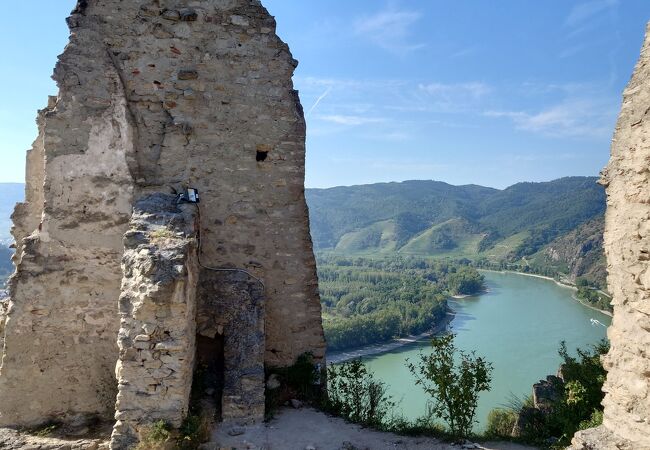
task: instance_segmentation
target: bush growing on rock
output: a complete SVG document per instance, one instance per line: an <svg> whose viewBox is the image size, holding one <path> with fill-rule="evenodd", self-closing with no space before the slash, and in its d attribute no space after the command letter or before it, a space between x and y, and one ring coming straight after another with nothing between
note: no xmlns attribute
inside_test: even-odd
<svg viewBox="0 0 650 450"><path fill-rule="evenodd" d="M558 394L556 399L542 411L538 405L522 405L516 409L520 426L519 434L524 440L534 443L544 443L550 440L555 441L561 447L569 444L573 435L579 430L596 427L602 423L602 402L604 394L602 388L606 376L606 372L602 365L601 356L607 352L609 347L608 343L604 340L587 350L577 349L577 358L569 354L565 343L561 343L559 353L563 360L560 370L561 379L557 390Z"/></svg>
<svg viewBox="0 0 650 450"><path fill-rule="evenodd" d="M577 349L578 358L572 357L568 352L564 341L560 346L559 353L563 360L561 370L565 383L561 397L557 400L547 421L549 435L559 437L561 443L568 443L575 432L583 427L582 423L599 425L598 420L602 421L602 408L601 404L603 397L602 387L606 377L606 372L602 365L601 358L608 350L609 346L606 341L602 341L589 350Z"/></svg>

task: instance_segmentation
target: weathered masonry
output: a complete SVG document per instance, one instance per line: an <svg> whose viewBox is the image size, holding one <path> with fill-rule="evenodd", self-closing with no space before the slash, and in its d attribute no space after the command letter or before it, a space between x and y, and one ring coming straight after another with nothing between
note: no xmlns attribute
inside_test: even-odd
<svg viewBox="0 0 650 450"><path fill-rule="evenodd" d="M604 237L608 266L608 286L613 295L614 315L612 326L607 330L612 348L604 361L608 374L605 385L604 418L602 427L577 433L573 440L573 449L623 450L650 450L650 151L650 117L650 28L648 28L640 59L625 92L612 146L610 161L601 179L607 190L608 204Z"/></svg>
<svg viewBox="0 0 650 450"><path fill-rule="evenodd" d="M125 448L135 441L140 427L160 418L178 426L187 411L193 374L199 365L216 388L209 390L223 419L258 420L264 413L265 369L292 365L299 355L312 352L316 366L323 361L325 351L316 273L304 193L305 119L291 78L297 64L286 45L275 34L275 21L257 0L81 0L68 21L72 36L54 71L60 92L38 116L39 135L28 154L26 200L13 214L17 270L10 282L10 307L5 321L0 376L0 426L32 426L52 420L80 420L86 417L116 418L112 447ZM191 186L201 192L201 204L178 204L176 195Z"/></svg>

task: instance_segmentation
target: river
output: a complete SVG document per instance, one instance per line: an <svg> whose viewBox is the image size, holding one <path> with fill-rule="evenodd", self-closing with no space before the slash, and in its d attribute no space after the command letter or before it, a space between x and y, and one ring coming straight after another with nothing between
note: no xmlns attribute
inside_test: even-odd
<svg viewBox="0 0 650 450"><path fill-rule="evenodd" d="M480 399L477 412L477 432L483 428L490 410L505 404L512 395L523 397L530 394L534 383L550 374L555 374L561 361L557 351L561 341L566 340L569 350L594 344L606 336L606 327L612 322L610 317L580 304L572 298L573 291L548 280L511 273L485 272L487 292L479 295L450 301L450 307L457 313L451 324L452 331L457 334L456 347L466 351L474 350L493 364L494 368L491 391L483 394ZM424 413L426 399L405 366L405 359L416 360L420 351L428 351L428 341L419 341L382 354L365 358L367 365L375 375L389 385L391 393L405 417L416 418ZM596 319L600 324L591 321Z"/></svg>

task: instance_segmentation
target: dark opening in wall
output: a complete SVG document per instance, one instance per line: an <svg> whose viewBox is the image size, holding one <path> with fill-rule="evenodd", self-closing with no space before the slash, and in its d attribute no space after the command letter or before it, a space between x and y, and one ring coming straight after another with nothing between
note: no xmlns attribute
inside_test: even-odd
<svg viewBox="0 0 650 450"><path fill-rule="evenodd" d="M268 152L266 151L259 151L259 149L256 153L256 161L261 162L266 160L268 156Z"/></svg>
<svg viewBox="0 0 650 450"><path fill-rule="evenodd" d="M196 366L192 389L191 407L193 414L200 414L201 416L213 418L217 420L221 420L223 390L224 386L224 373L225 369L224 356L224 336L217 334L214 339L197 334L196 349Z"/></svg>

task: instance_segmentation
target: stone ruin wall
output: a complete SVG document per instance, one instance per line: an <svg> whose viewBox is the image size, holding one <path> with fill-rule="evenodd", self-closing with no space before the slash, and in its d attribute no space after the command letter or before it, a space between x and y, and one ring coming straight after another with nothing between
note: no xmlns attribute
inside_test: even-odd
<svg viewBox="0 0 650 450"><path fill-rule="evenodd" d="M131 214L134 185L127 163L127 155L134 153L125 100L118 95L118 75L108 70L98 83L92 70L91 46L81 46L73 39L55 70L55 77L60 86L59 98L39 114L39 136L28 156L26 203L15 208L13 233L18 246L15 260L18 270L9 283L10 301L0 373L0 425L35 424L56 417L99 414L104 416L112 410L117 387L113 373L117 354L116 339L119 322L116 299L120 293L122 237ZM104 94L105 105L89 99Z"/></svg>
<svg viewBox="0 0 650 450"><path fill-rule="evenodd" d="M259 353L246 371L258 382L260 367L290 366L298 356L311 350L317 363L324 358L325 348L321 323L315 262L312 250L304 192L305 120L291 77L296 66L287 46L275 34L275 21L257 0L133 0L83 0L68 20L72 36L53 73L61 91L38 116L39 135L28 155L26 202L15 209L13 233L18 244L17 271L10 283L10 310L5 325L5 340L0 371L0 425L34 425L55 417L68 419L89 415L110 416L114 410L117 383L114 375L116 360L125 356L116 346L120 320L118 308L122 279L123 235L128 230L135 201L155 192L169 193L190 186L200 189L202 201L197 219L201 244L200 261L204 266L244 268L265 281L263 294L253 292L249 278L197 269L199 332L214 336L215 329L238 346L252 345L227 329L238 314L244 314L257 329ZM217 285L223 298L247 292L252 306L263 297L263 317L228 310L217 324L211 323ZM259 409L247 410L246 400L232 396L232 416L247 414L259 417ZM234 281L239 288L224 288Z"/></svg>
<svg viewBox="0 0 650 450"><path fill-rule="evenodd" d="M613 296L614 316L608 334L612 349L603 360L608 373L604 389L606 395L603 404L605 408L603 426L577 434L573 441L573 449L624 449L637 450L650 449L650 151L650 29L649 25L639 61L625 93L613 141L610 162L603 174L602 183L606 185L608 206L607 210L604 241L608 264L608 287Z"/></svg>
<svg viewBox="0 0 650 450"><path fill-rule="evenodd" d="M112 448L127 448L138 440L139 427L161 420L176 428L180 427L189 410L196 349L196 299L199 274L196 207L188 204L177 206L175 195L156 194L145 198L136 203L130 225L124 239L125 251L123 258L124 275L119 305L121 325L118 337L119 357L116 370L118 390Z"/></svg>

